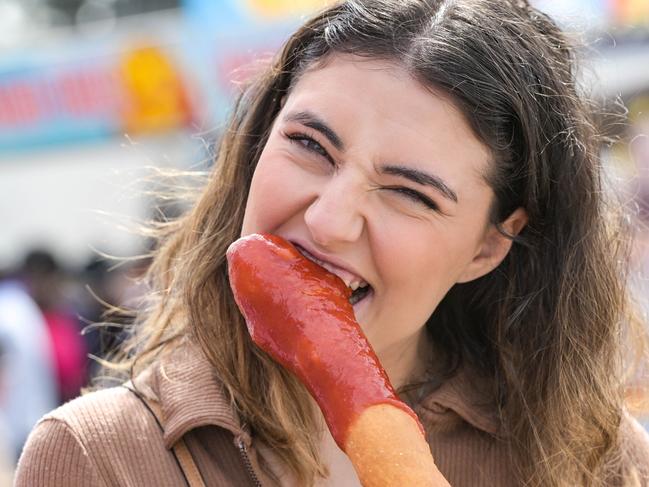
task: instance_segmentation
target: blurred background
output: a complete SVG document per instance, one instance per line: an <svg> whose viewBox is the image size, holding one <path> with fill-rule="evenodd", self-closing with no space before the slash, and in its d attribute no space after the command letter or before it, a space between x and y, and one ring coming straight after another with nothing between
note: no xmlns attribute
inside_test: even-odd
<svg viewBox="0 0 649 487"><path fill-rule="evenodd" d="M155 170L208 170L213 146L239 84L278 48L300 19L327 2L317 0L0 0L0 275L0 486L11 485L12 470L27 434L41 415L77 395L95 368L88 355L99 355L120 341L120 327L80 334L91 323L101 321L102 301L119 306L131 306L139 296L136 279L146 268L146 260L112 260L107 255L126 258L147 252L148 241L132 230L138 222L172 217L179 209L155 200ZM608 124L619 141L606 148L604 156L612 180L621 189L639 217L633 283L640 300L649 302L649 232L645 231L649 209L649 0L536 0L536 4L584 41L582 83L611 115L625 115L626 123ZM649 413L642 400L646 384L639 377L628 392L631 411L649 428Z"/></svg>

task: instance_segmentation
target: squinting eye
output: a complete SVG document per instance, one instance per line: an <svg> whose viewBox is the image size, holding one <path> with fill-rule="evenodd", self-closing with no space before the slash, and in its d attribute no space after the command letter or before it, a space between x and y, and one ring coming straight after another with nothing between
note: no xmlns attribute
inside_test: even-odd
<svg viewBox="0 0 649 487"><path fill-rule="evenodd" d="M426 196L410 188L398 186L390 186L385 188L385 189L391 190L411 200L421 204L435 211L439 211L438 205L432 200Z"/></svg>
<svg viewBox="0 0 649 487"><path fill-rule="evenodd" d="M323 148L321 144L309 136L303 133L298 133L294 134L287 134L286 137L293 142L300 145L300 146L308 151L322 156L326 158L331 162L333 162L327 151Z"/></svg>

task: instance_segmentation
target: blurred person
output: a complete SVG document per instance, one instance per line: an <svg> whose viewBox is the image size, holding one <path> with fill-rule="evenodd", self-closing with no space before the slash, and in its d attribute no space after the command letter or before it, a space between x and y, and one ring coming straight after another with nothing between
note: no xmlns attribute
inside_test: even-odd
<svg viewBox="0 0 649 487"><path fill-rule="evenodd" d="M123 283L122 279L118 279L119 284L114 284L116 273L110 274L108 264L104 259L92 257L86 264L77 279L81 288L77 293L77 299L80 318L85 325L83 333L89 355L95 357L104 357L118 345L121 328L117 323L105 324L105 313L108 306L119 307L121 303L119 285ZM89 363L88 380L97 372L94 368L94 362ZM116 274L121 274L120 269Z"/></svg>
<svg viewBox="0 0 649 487"><path fill-rule="evenodd" d="M60 402L62 403L78 396L86 381L87 350L85 342L81 334L81 325L77 317L79 311L74 309L66 293L67 277L52 254L45 250L33 250L26 255L20 274L32 296L40 308L47 325L54 359Z"/></svg>
<svg viewBox="0 0 649 487"><path fill-rule="evenodd" d="M11 446L8 441L9 436L7 420L4 416L2 408L0 408L0 486L10 486L13 482L13 468L15 464L15 454L12 450ZM7 401L6 396L7 392L5 382L5 347L0 339L0 404L4 404Z"/></svg>
<svg viewBox="0 0 649 487"><path fill-rule="evenodd" d="M3 348L1 374L2 392L0 396L0 416L3 418L7 443L14 463L16 461L29 432L43 414L58 404L54 361L51 351L47 326L43 317L37 306L21 284L13 279L0 282L0 342Z"/></svg>
<svg viewBox="0 0 649 487"><path fill-rule="evenodd" d="M90 356L102 359L112 354L128 336L127 329L132 323L142 298L146 291L141 284L141 277L146 271L149 262L144 258L136 262L122 263L111 268L106 258L92 257L86 264L76 280L84 289L79 290L77 298L79 314L85 326L83 334ZM89 364L88 379L94 377L100 369L100 361L91 361Z"/></svg>
<svg viewBox="0 0 649 487"><path fill-rule="evenodd" d="M18 467L17 486L146 485L214 485L359 486L352 463L335 443L304 384L253 343L230 290L225 250L241 236L272 233L353 289L349 306L395 388L421 418L436 467L450 486L649 486L649 438L624 405L624 336L637 328L627 293L628 242L621 208L605 199L598 134L591 121L592 105L577 91L573 48L554 22L522 0L351 0L335 3L310 19L290 37L270 67L251 82L239 97L208 181L193 207L178 219L158 226L160 236L147 277L149 306L141 310L133 334L113 366L128 371L132 382L88 394L47 415L32 432ZM291 276L277 276L279 288Z"/></svg>

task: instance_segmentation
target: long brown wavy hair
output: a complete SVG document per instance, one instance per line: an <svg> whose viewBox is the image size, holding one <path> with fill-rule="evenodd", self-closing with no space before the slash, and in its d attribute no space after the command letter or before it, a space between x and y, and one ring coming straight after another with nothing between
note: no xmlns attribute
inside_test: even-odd
<svg viewBox="0 0 649 487"><path fill-rule="evenodd" d="M121 366L136 370L153 361L157 351L186 337L199 344L223 384L240 416L306 486L327 472L318 456L317 421L307 393L300 383L253 345L229 289L225 251L240 234L247 194L255 167L281 103L303 71L315 67L337 52L396 62L424 86L451 97L481 141L492 150L490 181L495 197L490 221L497 226L516 208L524 207L530 219L503 262L491 273L472 282L453 286L426 325L441 360L436 369L437 377L449 377L461 366L480 372L490 386L514 472L522 484L533 486L601 485L611 480L610 471L620 472L618 433L623 407L622 331L631 324L626 290L628 239L615 205L607 200L599 153L601 140L591 119L592 107L577 90L574 53L569 41L550 18L521 1L484 0L348 0L330 6L306 22L288 40L268 68L244 87L222 137L209 179L191 209L181 217L158 227L159 239L147 277L150 288L147 307L140 313L132 337L122 351Z"/></svg>

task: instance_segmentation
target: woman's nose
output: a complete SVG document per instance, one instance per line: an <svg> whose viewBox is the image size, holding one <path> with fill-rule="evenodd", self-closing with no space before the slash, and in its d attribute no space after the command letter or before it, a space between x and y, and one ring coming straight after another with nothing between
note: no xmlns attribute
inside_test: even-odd
<svg viewBox="0 0 649 487"><path fill-rule="evenodd" d="M338 243L352 242L357 240L361 237L365 223L365 219L360 205L361 201L360 191L353 182L343 180L342 175L329 181L318 193L317 197L306 210L304 218L307 226L315 243L329 247Z"/></svg>

